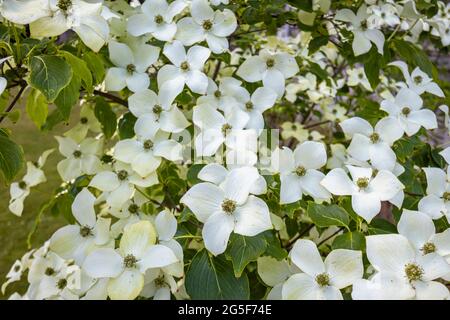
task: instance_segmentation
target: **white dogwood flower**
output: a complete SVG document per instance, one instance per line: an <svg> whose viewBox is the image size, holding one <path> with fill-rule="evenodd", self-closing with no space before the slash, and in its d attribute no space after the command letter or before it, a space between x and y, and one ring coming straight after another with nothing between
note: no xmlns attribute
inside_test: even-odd
<svg viewBox="0 0 450 320"><path fill-rule="evenodd" d="M335 195L351 195L352 201L352 207L355 212L369 222L381 211L381 201L388 201L395 197L399 191L403 189L404 187L394 174L386 170L379 170L375 176L371 168L365 168L346 165L350 173L352 181L341 167L331 170L321 182L321 185L325 187L328 191Z"/></svg>
<svg viewBox="0 0 450 320"><path fill-rule="evenodd" d="M107 289L108 295L112 300L131 300L136 298L140 293L144 285L144 275L147 269L164 267L178 261L172 250L165 246L156 244L156 232L150 221L141 221L126 227L122 236L118 250L108 248L98 249L92 252L84 261L83 268L90 277L97 278L110 278Z"/></svg>
<svg viewBox="0 0 450 320"><path fill-rule="evenodd" d="M431 168L423 168L427 179L427 187L426 191L427 195L420 200L418 205L419 211L426 213L433 219L438 219L445 215L450 222L450 169L447 169L447 172L439 168Z"/></svg>
<svg viewBox="0 0 450 320"><path fill-rule="evenodd" d="M126 87L132 91L137 92L148 88L150 84L150 80L146 70L158 60L160 48L146 44L135 45L132 49L127 44L111 41L108 46L111 61L117 66L109 69L108 70L105 80L105 89L111 91L119 91Z"/></svg>
<svg viewBox="0 0 450 320"><path fill-rule="evenodd" d="M143 90L135 93L128 98L129 108L132 113L140 120L137 121L145 123L150 126L158 127L160 129L166 132L175 133L179 133L190 125L183 112L175 105L167 105L163 106L159 97L156 93L148 89Z"/></svg>
<svg viewBox="0 0 450 320"><path fill-rule="evenodd" d="M410 89L406 88L402 88L397 94L394 101L388 100L383 100L380 105L382 110L386 111L390 117L393 117L398 120L400 126L409 137L417 133L421 127L423 127L428 130L437 128L437 123L436 116L430 109L422 109L423 105L423 100L419 95Z"/></svg>
<svg viewBox="0 0 450 320"><path fill-rule="evenodd" d="M240 66L236 73L240 77L246 81L251 83L260 81L262 80L264 86L273 89L277 94L279 99L283 96L285 89L285 79L291 78L298 73L299 69L298 65L294 57L287 53L281 52L274 53L266 49L260 51L258 56L252 56L246 59Z"/></svg>
<svg viewBox="0 0 450 320"><path fill-rule="evenodd" d="M431 253L424 255L413 248L407 238L402 235L394 234L385 234L381 235L366 236L366 250L368 259L372 266L377 272L370 280L362 279L353 284L352 298L357 300L362 299L417 299L421 300L436 299L446 299L449 295L449 290L441 283L433 280L440 278L450 272L450 266L445 259L436 253Z"/></svg>
<svg viewBox="0 0 450 320"><path fill-rule="evenodd" d="M194 92L200 94L205 94L208 84L208 78L202 71L205 63L209 57L211 52L209 49L201 46L193 46L186 51L183 45L180 41L165 44L163 52L165 56L169 59L172 65L168 64L164 65L159 71L157 77L160 101L163 106L170 106L174 100L183 90L185 84Z"/></svg>
<svg viewBox="0 0 450 320"><path fill-rule="evenodd" d="M190 9L192 17L186 17L177 22L177 33L175 37L176 39L181 41L184 45L189 46L199 42L206 41L210 50L214 53L219 54L228 50L229 43L226 37L232 34L237 29L237 21L233 12L228 9L214 11L209 5L208 0L192 0Z"/></svg>
<svg viewBox="0 0 450 320"><path fill-rule="evenodd" d="M113 247L114 243L111 240L109 231L110 227L111 219L96 217L94 206L96 199L85 187L76 197L71 207L73 216L78 224L68 225L57 230L50 239L50 249L65 259L72 259L80 266L88 254L93 250L100 247Z"/></svg>
<svg viewBox="0 0 450 320"><path fill-rule="evenodd" d="M24 201L29 194L30 194L31 188L36 186L47 181L43 168L48 157L54 150L50 148L41 155L36 163L31 162L27 162L27 171L21 181L17 182L13 182L10 187L10 193L9 210L14 214L20 217L22 214L24 207Z"/></svg>
<svg viewBox="0 0 450 320"><path fill-rule="evenodd" d="M175 161L182 160L182 145L175 141L167 138L169 135L162 132L157 132L157 127L155 128L150 121L148 123L144 117L140 117L135 124L136 138L120 140L115 146L114 153L114 157L122 162L130 164L132 169L137 172L140 176L145 177L154 172L159 166L163 157L171 161Z"/></svg>
<svg viewBox="0 0 450 320"><path fill-rule="evenodd" d="M357 160L362 161L370 160L371 164L377 169L383 169L392 171L396 163L396 156L391 147L394 142L402 137L404 132L395 118L387 117L379 120L374 129L369 122L359 117L355 117L342 121L340 125L346 135L352 139L347 151L349 155Z"/></svg>
<svg viewBox="0 0 450 320"><path fill-rule="evenodd" d="M267 295L267 300L282 300L282 289L283 285L287 279L295 273L301 272L295 265L296 264L289 265L286 259L279 261L272 257L268 256L264 256L257 259L257 267L258 275L266 285L272 287L270 291Z"/></svg>
<svg viewBox="0 0 450 320"><path fill-rule="evenodd" d="M323 143L311 141L306 141L296 147L294 151L286 147L284 147L272 156L272 161L279 164L277 166L280 173L281 186L280 191L280 203L285 204L292 203L302 199L303 194L308 195L319 200L328 200L332 196L320 183L325 176L323 173L318 170L326 164L327 158L325 147Z"/></svg>
<svg viewBox="0 0 450 320"><path fill-rule="evenodd" d="M283 285L282 290L282 298L289 300L343 300L342 294L339 290L352 285L356 281L362 278L364 270L362 260L362 255L361 251L338 249L331 251L323 261L315 243L310 240L305 240L301 239L296 241L290 253L291 261L303 272L292 275Z"/></svg>
<svg viewBox="0 0 450 320"><path fill-rule="evenodd" d="M133 36L137 37L146 34L150 34L155 38L162 41L171 41L177 32L177 24L173 21L175 16L182 12L187 5L185 0L178 0L174 1L169 4L166 0L146 0L140 7L143 12L129 17L127 23L127 31Z"/></svg>
<svg viewBox="0 0 450 320"><path fill-rule="evenodd" d="M225 112L229 111L237 105L236 96L244 96L249 92L241 86L242 82L234 78L230 77L221 78L219 86L211 79L208 79L208 85L206 95L202 96L197 99L197 105L207 104L213 106L218 109Z"/></svg>
<svg viewBox="0 0 450 320"><path fill-rule="evenodd" d="M208 182L196 184L183 196L180 202L186 205L195 215L198 220L204 223L202 234L205 246L212 254L217 255L223 253L226 249L229 237L232 232L246 236L254 236L264 231L272 228L270 217L269 209L266 203L261 199L249 194L251 186L257 179L259 174L255 168L245 167L232 170L224 182L220 187Z"/></svg>
<svg viewBox="0 0 450 320"><path fill-rule="evenodd" d="M367 10L367 6L364 4L359 7L356 15L352 10L348 9L342 9L338 11L335 16L335 19L340 21L349 22L351 25L350 29L353 33L354 37L352 44L353 51L355 56L358 56L368 52L372 46L372 42L376 46L379 53L383 55L383 50L385 38L383 33L379 30L375 29L370 29L367 19L369 16Z"/></svg>
<svg viewBox="0 0 450 320"><path fill-rule="evenodd" d="M70 138L60 137L56 137L59 144L59 152L67 158L58 163L57 168L59 174L64 181L70 181L84 174L91 175L97 173L101 166L101 163L99 157L102 151L103 143L103 139L87 138L80 142L79 144Z"/></svg>
<svg viewBox="0 0 450 320"><path fill-rule="evenodd" d="M348 76L347 83L345 83L349 86L357 86L361 84L366 90L371 91L372 91L372 88L369 81L368 80L363 67L359 67L355 68L350 68L346 70Z"/></svg>
<svg viewBox="0 0 450 320"><path fill-rule="evenodd" d="M36 20L30 22L30 26L31 36L36 38L57 36L71 29L76 32L83 42L91 49L96 52L100 50L108 39L109 35L109 27L107 21L101 16L103 4L102 2L91 2L79 0L49 0L47 5L45 6L48 10L46 15ZM43 9L39 8L37 12Z"/></svg>

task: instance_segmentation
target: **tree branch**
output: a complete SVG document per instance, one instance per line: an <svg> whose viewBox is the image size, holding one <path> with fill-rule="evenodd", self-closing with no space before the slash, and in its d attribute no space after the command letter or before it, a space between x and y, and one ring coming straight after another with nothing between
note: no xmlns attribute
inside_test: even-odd
<svg viewBox="0 0 450 320"><path fill-rule="evenodd" d="M20 89L17 95L16 95L11 103L5 111L5 115L4 113L0 118L0 123L5 119L8 114L14 107L20 98L27 86L25 85L27 84L22 84Z"/></svg>
<svg viewBox="0 0 450 320"><path fill-rule="evenodd" d="M92 92L96 95L98 95L106 98L110 100L128 108L128 102L125 100L119 97L109 93L100 91L99 90L95 90Z"/></svg>

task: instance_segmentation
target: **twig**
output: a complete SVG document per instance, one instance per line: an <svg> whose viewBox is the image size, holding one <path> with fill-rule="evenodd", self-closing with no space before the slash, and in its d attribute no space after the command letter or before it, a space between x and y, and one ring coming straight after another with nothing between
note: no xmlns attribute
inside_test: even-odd
<svg viewBox="0 0 450 320"><path fill-rule="evenodd" d="M284 247L284 248L288 248L294 244L295 242L296 241L310 231L314 226L314 224L312 224L310 225L295 236L290 240L289 241Z"/></svg>
<svg viewBox="0 0 450 320"><path fill-rule="evenodd" d="M221 60L218 60L218 61L215 67L214 72L212 76L212 79L215 80L216 80L217 77L219 73L221 64Z"/></svg>
<svg viewBox="0 0 450 320"><path fill-rule="evenodd" d="M128 108L128 102L125 100L119 97L109 93L100 91L98 90L94 90L93 93L100 96L104 97L112 101L122 105Z"/></svg>
<svg viewBox="0 0 450 320"><path fill-rule="evenodd" d="M341 227L331 235L327 237L318 243L317 246L318 247L336 235L341 232L344 228L345 227Z"/></svg>
<svg viewBox="0 0 450 320"><path fill-rule="evenodd" d="M315 123L308 125L304 126L304 129L308 129L318 126L328 123L332 122L330 121L332 120L326 120L324 121L320 121L322 122Z"/></svg>
<svg viewBox="0 0 450 320"><path fill-rule="evenodd" d="M22 85L18 93L15 97L11 103L5 111L5 115L4 113L0 118L0 123L5 119L8 114L14 107L20 98L26 88L26 85Z"/></svg>

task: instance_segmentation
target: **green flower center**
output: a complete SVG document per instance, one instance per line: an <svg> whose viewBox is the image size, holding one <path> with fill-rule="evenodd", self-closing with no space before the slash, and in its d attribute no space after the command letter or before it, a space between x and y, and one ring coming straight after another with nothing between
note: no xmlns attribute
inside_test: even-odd
<svg viewBox="0 0 450 320"><path fill-rule="evenodd" d="M152 110L154 114L158 115L162 113L161 112L163 111L163 108L159 105L155 105Z"/></svg>
<svg viewBox="0 0 450 320"><path fill-rule="evenodd" d="M227 131L233 128L232 127L232 126L228 124L224 124L222 127L222 133L225 134L226 134Z"/></svg>
<svg viewBox="0 0 450 320"><path fill-rule="evenodd" d="M213 23L209 20L205 20L202 25L203 29L208 31L209 29L210 31L213 25Z"/></svg>
<svg viewBox="0 0 450 320"><path fill-rule="evenodd" d="M187 61L185 61L181 63L180 68L184 71L188 71L189 69L189 65Z"/></svg>
<svg viewBox="0 0 450 320"><path fill-rule="evenodd" d="M45 273L44 271L45 275L50 276L54 275L55 274L55 270L53 268L50 267L46 268Z"/></svg>
<svg viewBox="0 0 450 320"><path fill-rule="evenodd" d="M57 4L57 7L61 10L65 12L69 10L70 9L72 5L72 1L70 0L59 0Z"/></svg>
<svg viewBox="0 0 450 320"><path fill-rule="evenodd" d="M414 83L417 85L421 84L423 80L423 78L419 75L417 76L415 76L414 79Z"/></svg>
<svg viewBox="0 0 450 320"><path fill-rule="evenodd" d="M300 177L304 176L306 173L306 169L304 167L300 166L298 166L295 170L296 175Z"/></svg>
<svg viewBox="0 0 450 320"><path fill-rule="evenodd" d="M369 178L365 177L360 177L362 178L358 178L356 184L360 189L364 189L368 187L369 183Z"/></svg>
<svg viewBox="0 0 450 320"><path fill-rule="evenodd" d="M424 273L424 270L420 267L417 265L413 263L410 263L405 265L405 269L404 269L406 276L410 282L413 281L417 281L421 279Z"/></svg>
<svg viewBox="0 0 450 320"><path fill-rule="evenodd" d="M87 124L88 123L88 119L86 117L82 117L80 120L81 124Z"/></svg>
<svg viewBox="0 0 450 320"><path fill-rule="evenodd" d="M402 111L401 111L403 115L408 116L410 114L411 110L409 107L403 107Z"/></svg>
<svg viewBox="0 0 450 320"><path fill-rule="evenodd" d="M444 200L446 201L450 201L450 192L444 192L443 197Z"/></svg>
<svg viewBox="0 0 450 320"><path fill-rule="evenodd" d="M230 214L231 214L235 211L236 207L236 202L230 199L225 199L222 203L222 209L225 213Z"/></svg>
<svg viewBox="0 0 450 320"><path fill-rule="evenodd" d="M248 110L252 110L254 108L254 104L250 101L248 101L245 105L246 109Z"/></svg>
<svg viewBox="0 0 450 320"><path fill-rule="evenodd" d="M269 58L268 60L267 58L266 65L268 68L272 68L275 64L275 62L273 58Z"/></svg>
<svg viewBox="0 0 450 320"><path fill-rule="evenodd" d="M57 288L61 290L65 288L67 285L67 280L65 279L60 279L57 283Z"/></svg>
<svg viewBox="0 0 450 320"><path fill-rule="evenodd" d="M124 180L128 178L128 172L124 170L120 170L122 171L119 171L117 175L119 180L123 181Z"/></svg>
<svg viewBox="0 0 450 320"><path fill-rule="evenodd" d="M136 66L133 64L128 64L126 67L126 69L129 74L133 74L136 70Z"/></svg>
<svg viewBox="0 0 450 320"><path fill-rule="evenodd" d="M27 186L27 183L24 181L20 181L18 184L19 188L23 190L25 190Z"/></svg>
<svg viewBox="0 0 450 320"><path fill-rule="evenodd" d="M132 214L136 214L138 212L139 208L139 206L138 205L133 203L134 204L130 204L128 208L128 211Z"/></svg>
<svg viewBox="0 0 450 320"><path fill-rule="evenodd" d="M131 254L127 254L129 255L125 256L123 263L126 268L132 268L136 267L137 261L136 257L133 255Z"/></svg>
<svg viewBox="0 0 450 320"><path fill-rule="evenodd" d="M101 161L104 163L111 163L113 161L113 157L111 155L105 154L101 157Z"/></svg>
<svg viewBox="0 0 450 320"><path fill-rule="evenodd" d="M74 159L75 158L80 158L82 154L81 151L77 150L73 152Z"/></svg>
<svg viewBox="0 0 450 320"><path fill-rule="evenodd" d="M86 237L91 236L93 235L92 230L89 226L84 226L80 228L80 234L82 237Z"/></svg>
<svg viewBox="0 0 450 320"><path fill-rule="evenodd" d="M361 29L363 30L367 30L368 26L368 24L366 20L365 20L361 22Z"/></svg>
<svg viewBox="0 0 450 320"><path fill-rule="evenodd" d="M156 278L154 281L156 287L160 288L166 286L166 282L165 281L164 276L159 276L161 277Z"/></svg>
<svg viewBox="0 0 450 320"><path fill-rule="evenodd" d="M163 19L162 15L158 15L156 16L155 16L154 20L156 24L160 24L164 22L164 17Z"/></svg>
<svg viewBox="0 0 450 320"><path fill-rule="evenodd" d="M421 249L421 251L425 254L432 253L436 251L436 247L434 243L428 242L429 243L425 243Z"/></svg>
<svg viewBox="0 0 450 320"><path fill-rule="evenodd" d="M315 280L318 284L318 285L322 287L327 286L330 284L330 279L328 274L326 273L321 273L316 276Z"/></svg>
<svg viewBox="0 0 450 320"><path fill-rule="evenodd" d="M143 146L145 150L149 150L153 148L154 144L151 140L146 140L145 142L144 140Z"/></svg>
<svg viewBox="0 0 450 320"><path fill-rule="evenodd" d="M372 143L376 143L378 142L380 137L378 133L372 133L374 134L370 135L370 139Z"/></svg>

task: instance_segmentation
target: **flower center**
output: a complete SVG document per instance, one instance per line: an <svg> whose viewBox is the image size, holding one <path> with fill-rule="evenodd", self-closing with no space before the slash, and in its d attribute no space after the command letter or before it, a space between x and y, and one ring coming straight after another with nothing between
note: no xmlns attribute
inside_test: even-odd
<svg viewBox="0 0 450 320"><path fill-rule="evenodd" d="M409 281L417 281L421 279L423 275L424 271L422 268L417 265L413 263L410 263L405 265L405 269L404 269L406 276L407 277Z"/></svg>
<svg viewBox="0 0 450 320"><path fill-rule="evenodd" d="M419 75L418 75L414 77L414 83L417 85L419 85L421 82L422 84L423 78Z"/></svg>
<svg viewBox="0 0 450 320"><path fill-rule="evenodd" d="M446 201L450 201L450 192L444 192L443 197L444 200Z"/></svg>
<svg viewBox="0 0 450 320"><path fill-rule="evenodd" d="M225 213L230 214L231 214L235 211L236 207L236 202L230 199L225 199L222 203L222 209Z"/></svg>
<svg viewBox="0 0 450 320"><path fill-rule="evenodd" d="M50 267L46 268L45 273L44 271L45 275L50 276L54 275L55 274L55 270L53 268Z"/></svg>
<svg viewBox="0 0 450 320"><path fill-rule="evenodd" d="M91 236L93 235L92 230L89 226L84 226L80 228L80 234L82 237L86 237Z"/></svg>
<svg viewBox="0 0 450 320"><path fill-rule="evenodd" d="M184 71L188 71L189 69L189 65L187 61L185 61L181 63L180 68Z"/></svg>
<svg viewBox="0 0 450 320"><path fill-rule="evenodd" d="M24 181L20 181L18 184L19 188L23 190L25 190L27 186L27 183Z"/></svg>
<svg viewBox="0 0 450 320"><path fill-rule="evenodd" d="M82 117L80 120L81 124L87 124L88 123L88 119L86 117Z"/></svg>
<svg viewBox="0 0 450 320"><path fill-rule="evenodd" d="M117 175L119 180L123 181L123 180L127 179L128 175L128 172L124 170L120 170L122 171L119 171Z"/></svg>
<svg viewBox="0 0 450 320"><path fill-rule="evenodd" d="M295 171L296 174L301 177L302 175L303 177L306 173L306 169L304 167L300 166L298 166Z"/></svg>
<svg viewBox="0 0 450 320"><path fill-rule="evenodd" d="M129 74L133 74L136 70L136 66L133 64L128 64L126 68L126 69Z"/></svg>
<svg viewBox="0 0 450 320"><path fill-rule="evenodd" d="M161 106L159 105L155 105L152 110L154 114L158 115L161 114L161 113L163 110Z"/></svg>
<svg viewBox="0 0 450 320"><path fill-rule="evenodd" d="M101 157L101 161L104 163L111 163L113 161L113 157L111 155L105 154Z"/></svg>
<svg viewBox="0 0 450 320"><path fill-rule="evenodd" d="M70 0L59 0L57 4L57 7L61 10L65 12L69 10L70 9L72 5L72 1Z"/></svg>
<svg viewBox="0 0 450 320"><path fill-rule="evenodd" d="M379 141L379 137L380 138L378 133L372 133L374 134L370 135L370 139L372 143L377 143Z"/></svg>
<svg viewBox="0 0 450 320"><path fill-rule="evenodd" d="M248 110L252 110L254 107L253 103L250 101L248 101L245 105L246 109Z"/></svg>
<svg viewBox="0 0 450 320"><path fill-rule="evenodd" d="M57 283L57 288L61 290L65 288L67 285L67 280L65 279L60 279Z"/></svg>
<svg viewBox="0 0 450 320"><path fill-rule="evenodd" d="M145 142L144 140L143 146L145 150L149 150L153 148L154 144L151 140L146 140Z"/></svg>
<svg viewBox="0 0 450 320"><path fill-rule="evenodd" d="M409 107L403 107L402 111L401 111L403 115L408 116L410 114L411 110Z"/></svg>
<svg viewBox="0 0 450 320"><path fill-rule="evenodd" d="M361 73L359 73L358 76L359 79L363 79L364 77L365 76Z"/></svg>
<svg viewBox="0 0 450 320"><path fill-rule="evenodd" d="M363 30L367 30L368 26L368 24L366 20L365 20L361 22L361 29Z"/></svg>
<svg viewBox="0 0 450 320"><path fill-rule="evenodd" d="M163 17L161 16L163 15L158 15L154 17L154 20L156 24L162 24L164 21Z"/></svg>
<svg viewBox="0 0 450 320"><path fill-rule="evenodd" d="M139 206L138 205L133 203L134 204L130 204L129 208L128 206L128 211L132 214L136 214L138 212L139 208Z"/></svg>
<svg viewBox="0 0 450 320"><path fill-rule="evenodd" d="M166 284L164 277L165 276L161 276L157 278L154 281L156 287L159 288L164 287Z"/></svg>
<svg viewBox="0 0 450 320"><path fill-rule="evenodd" d="M222 94L221 93L219 90L217 90L214 92L214 96L217 98L220 98Z"/></svg>
<svg viewBox="0 0 450 320"><path fill-rule="evenodd" d="M203 29L207 31L210 30L211 30L211 29L213 25L213 23L209 20L205 20L202 25Z"/></svg>
<svg viewBox="0 0 450 320"><path fill-rule="evenodd" d="M126 268L132 268L136 267L137 261L136 257L133 255L131 254L127 254L129 255L125 256L123 263Z"/></svg>
<svg viewBox="0 0 450 320"><path fill-rule="evenodd" d="M222 127L222 133L225 134L226 134L227 131L233 128L232 127L232 126L228 124L224 124Z"/></svg>
<svg viewBox="0 0 450 320"><path fill-rule="evenodd" d="M315 280L321 287L328 286L330 283L330 279L328 274L326 273L321 273L323 274L318 274L315 279Z"/></svg>
<svg viewBox="0 0 450 320"><path fill-rule="evenodd" d="M364 189L368 187L369 183L369 178L365 177L360 177L362 178L358 178L356 184L360 189Z"/></svg>
<svg viewBox="0 0 450 320"><path fill-rule="evenodd" d="M383 20L386 16L386 13L382 12L381 14L381 18L383 18Z"/></svg>
<svg viewBox="0 0 450 320"><path fill-rule="evenodd" d="M426 243L425 243L421 249L421 251L425 254L432 253L436 251L436 247L434 243L428 242Z"/></svg>
<svg viewBox="0 0 450 320"><path fill-rule="evenodd" d="M76 149L73 153L74 158L80 158L82 154L81 151L77 150Z"/></svg>
<svg viewBox="0 0 450 320"><path fill-rule="evenodd" d="M266 65L268 68L272 68L275 64L275 62L273 58L269 58L268 60L267 58Z"/></svg>

